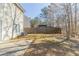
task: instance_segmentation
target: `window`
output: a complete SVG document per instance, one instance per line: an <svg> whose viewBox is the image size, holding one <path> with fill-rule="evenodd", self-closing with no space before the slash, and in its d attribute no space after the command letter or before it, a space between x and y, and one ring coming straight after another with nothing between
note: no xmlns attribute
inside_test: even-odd
<svg viewBox="0 0 79 59"><path fill-rule="evenodd" d="M0 20L0 41L2 38L2 20Z"/></svg>
<svg viewBox="0 0 79 59"><path fill-rule="evenodd" d="M18 35L20 32L20 25L19 24L15 24L14 26L14 30Z"/></svg>

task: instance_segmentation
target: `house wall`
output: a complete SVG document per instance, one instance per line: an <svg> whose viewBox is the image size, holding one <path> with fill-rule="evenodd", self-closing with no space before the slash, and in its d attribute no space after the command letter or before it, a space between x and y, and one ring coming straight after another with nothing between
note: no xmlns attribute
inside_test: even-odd
<svg viewBox="0 0 79 59"><path fill-rule="evenodd" d="M31 18L29 17L24 16L24 28L30 28L31 27L31 23L30 22Z"/></svg>
<svg viewBox="0 0 79 59"><path fill-rule="evenodd" d="M23 12L15 4L3 3L2 4L0 3L0 22L1 24L0 24L1 27L0 27L0 30L1 32L0 32L1 34L0 34L0 40L7 40L10 39L12 37L12 30L13 30L13 37L15 37L21 34L21 32L23 32ZM13 23L15 24L13 25ZM13 21L14 21L14 22ZM2 26L1 25L2 25ZM14 27L14 28L13 28ZM13 29L14 29L14 30Z"/></svg>

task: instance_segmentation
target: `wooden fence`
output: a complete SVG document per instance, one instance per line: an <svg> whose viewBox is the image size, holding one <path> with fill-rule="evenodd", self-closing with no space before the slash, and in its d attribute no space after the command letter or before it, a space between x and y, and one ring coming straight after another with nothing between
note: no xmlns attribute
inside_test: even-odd
<svg viewBox="0 0 79 59"><path fill-rule="evenodd" d="M61 34L61 28L49 27L38 27L36 28L25 28L24 31L29 34Z"/></svg>

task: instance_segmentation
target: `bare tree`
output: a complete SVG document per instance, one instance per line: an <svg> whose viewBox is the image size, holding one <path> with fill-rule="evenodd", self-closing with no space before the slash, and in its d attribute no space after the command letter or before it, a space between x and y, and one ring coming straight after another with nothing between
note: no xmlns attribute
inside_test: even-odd
<svg viewBox="0 0 79 59"><path fill-rule="evenodd" d="M75 36L77 33L77 3L75 3L75 19L74 17L75 23Z"/></svg>
<svg viewBox="0 0 79 59"><path fill-rule="evenodd" d="M60 4L53 3L48 6L48 8L47 8L48 10L45 11L48 11L47 16L48 16L48 19L50 22L49 22L50 24L57 24L57 26L63 25L60 27L65 28L66 31L66 36L69 41L70 37L72 37L72 35L74 35L73 33L75 33L75 36L77 34L77 11L79 10L77 9L77 3L74 4L74 3L60 3ZM55 21L55 23L53 23ZM74 11L76 11L74 12ZM74 7L74 8L73 7ZM52 21L53 21L53 22ZM64 41L64 40L63 41Z"/></svg>

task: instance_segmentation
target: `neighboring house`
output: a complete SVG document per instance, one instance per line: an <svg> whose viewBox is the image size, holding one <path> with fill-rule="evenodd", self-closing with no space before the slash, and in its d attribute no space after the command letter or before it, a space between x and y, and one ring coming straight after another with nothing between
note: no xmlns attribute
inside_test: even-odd
<svg viewBox="0 0 79 59"><path fill-rule="evenodd" d="M15 37L19 35L23 32L23 21L24 15L24 11L21 5L20 4L12 3L0 3L0 41L3 40L7 40Z"/></svg>
<svg viewBox="0 0 79 59"><path fill-rule="evenodd" d="M31 27L31 23L30 22L31 18L26 16L24 16L24 28L30 28Z"/></svg>

